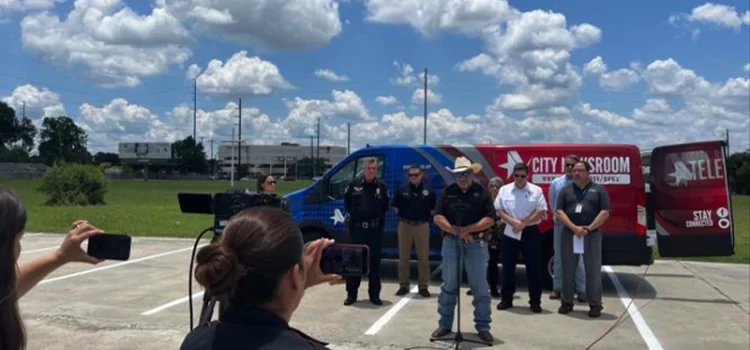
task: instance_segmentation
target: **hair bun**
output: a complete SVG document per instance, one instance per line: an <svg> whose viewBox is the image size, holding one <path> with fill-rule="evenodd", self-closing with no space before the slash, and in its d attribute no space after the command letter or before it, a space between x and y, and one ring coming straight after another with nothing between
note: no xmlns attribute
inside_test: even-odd
<svg viewBox="0 0 750 350"><path fill-rule="evenodd" d="M220 244L212 244L201 249L197 255L196 259L197 265L195 271L195 279L210 293L215 295L227 292L233 288L244 274L245 270L234 253L229 252Z"/></svg>

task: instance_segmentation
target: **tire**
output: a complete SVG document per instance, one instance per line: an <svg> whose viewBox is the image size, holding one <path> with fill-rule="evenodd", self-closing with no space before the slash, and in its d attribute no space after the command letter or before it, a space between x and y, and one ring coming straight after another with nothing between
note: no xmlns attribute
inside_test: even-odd
<svg viewBox="0 0 750 350"><path fill-rule="evenodd" d="M551 291L553 287L554 263L553 236L550 231L549 234L545 235L542 246L541 262L540 263L542 267L542 288L546 290Z"/></svg>

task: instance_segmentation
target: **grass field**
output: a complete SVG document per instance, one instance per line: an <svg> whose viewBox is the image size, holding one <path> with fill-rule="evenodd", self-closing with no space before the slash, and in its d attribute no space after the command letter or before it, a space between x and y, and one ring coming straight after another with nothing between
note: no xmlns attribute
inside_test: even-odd
<svg viewBox="0 0 750 350"><path fill-rule="evenodd" d="M119 232L141 236L194 237L202 230L212 225L212 215L184 214L180 212L177 196L177 192L209 193L224 192L228 187L228 181L173 181L111 180L105 199L107 206L77 207L44 207L45 196L36 190L40 181L16 180L5 180L0 182L0 186L15 190L23 199L29 212L28 232L65 232L73 221L85 218L107 232ZM692 260L744 263L750 263L750 196L733 196L733 207L736 237L736 255L729 257L705 258ZM281 195L309 185L311 181L280 181L278 190ZM250 181L235 182L236 188L252 188L256 182ZM654 256L658 258L658 251Z"/></svg>
<svg viewBox="0 0 750 350"><path fill-rule="evenodd" d="M29 213L28 232L66 232L72 222L79 219L86 219L107 232L119 232L141 236L195 237L204 229L213 225L213 215L183 214L180 210L177 196L177 192L202 193L210 193L225 192L229 187L229 181L135 180L111 180L105 198L107 205L103 206L73 207L51 207L43 205L46 199L44 194L35 190L39 187L40 181L0 181L0 186L12 189L22 197ZM309 185L311 181L278 181L277 193L284 194ZM235 188L249 188L254 189L256 181L235 181Z"/></svg>

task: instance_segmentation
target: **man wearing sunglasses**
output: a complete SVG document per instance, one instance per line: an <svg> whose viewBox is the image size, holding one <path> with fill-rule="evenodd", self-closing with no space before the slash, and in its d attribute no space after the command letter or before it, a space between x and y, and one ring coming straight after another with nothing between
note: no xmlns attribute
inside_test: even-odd
<svg viewBox="0 0 750 350"><path fill-rule="evenodd" d="M494 205L499 214L507 224L504 233L501 251L503 281L501 291L501 301L497 306L497 310L504 310L513 307L513 297L516 288L515 277L516 266L519 253L522 253L526 268L526 275L529 287L529 302L532 312L537 313L542 312L541 305L542 284L541 275L541 237L538 225L545 215L548 209L542 189L538 186L528 182L528 168L526 164L520 163L513 167L514 182L503 186L495 199Z"/></svg>
<svg viewBox="0 0 750 350"><path fill-rule="evenodd" d="M430 230L428 222L431 218L436 204L436 196L434 190L424 183L424 173L419 165L412 165L408 171L408 181L397 190L394 196L392 206L399 217L399 221L397 230L398 234L399 256L398 275L400 287L395 295L402 296L408 294L410 289L410 272L411 250L414 244L418 260L418 280L419 294L424 297L431 297L428 290L429 274L429 252Z"/></svg>

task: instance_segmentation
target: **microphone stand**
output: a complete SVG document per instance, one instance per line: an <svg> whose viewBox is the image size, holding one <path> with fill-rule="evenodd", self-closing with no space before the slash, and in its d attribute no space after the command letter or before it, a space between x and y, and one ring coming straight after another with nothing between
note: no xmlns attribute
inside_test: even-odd
<svg viewBox="0 0 750 350"><path fill-rule="evenodd" d="M456 239L458 240L456 247L457 253L456 265L457 276L455 289L457 297L457 330L453 338L455 346L458 350L460 343L465 342L490 346L494 344L482 341L464 338L461 329L461 295L460 288L463 277L463 245L464 243L461 238L462 216L469 208L468 204L456 199L456 200L451 203L450 208L456 213L458 230ZM430 342L441 341L447 341L451 338L434 338L430 337Z"/></svg>

